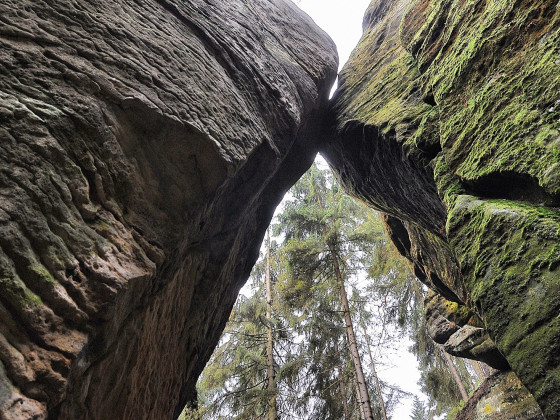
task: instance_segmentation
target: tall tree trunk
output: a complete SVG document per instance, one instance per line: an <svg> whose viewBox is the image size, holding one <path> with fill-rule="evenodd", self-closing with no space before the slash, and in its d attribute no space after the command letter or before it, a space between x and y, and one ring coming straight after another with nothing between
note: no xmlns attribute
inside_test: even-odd
<svg viewBox="0 0 560 420"><path fill-rule="evenodd" d="M334 344L334 348L337 359L338 379L339 384L339 388L343 405L344 415L345 420L350 420L349 408L348 407L347 397L346 386L344 382L342 365L341 363L341 359L338 346L337 340L335 337Z"/></svg>
<svg viewBox="0 0 560 420"><path fill-rule="evenodd" d="M357 381L355 375L354 376L354 380L356 389L356 393L358 402L360 401L360 392ZM364 408L362 404L358 404L359 406L360 419L365 419L365 417Z"/></svg>
<svg viewBox="0 0 560 420"><path fill-rule="evenodd" d="M361 325L363 330L366 343L371 364L374 377L376 382L376 386L381 407L382 411L383 419L387 420L386 410L382 393L379 379L377 375L374 361L373 357L366 328L363 319L361 319Z"/></svg>
<svg viewBox="0 0 560 420"><path fill-rule="evenodd" d="M458 371L450 355L444 350L439 346L437 346L447 361L448 365L461 394L464 401L467 402L469 398L466 390L460 376Z"/></svg>
<svg viewBox="0 0 560 420"><path fill-rule="evenodd" d="M267 308L266 317L269 322L267 325L267 346L266 344L267 362L268 390L270 393L270 397L268 415L267 414L268 420L277 420L277 409L276 405L277 393L275 382L273 349L272 318L272 291L270 275L271 268L270 259L270 233L268 228L267 232L266 243L266 271L265 275L266 291L266 300Z"/></svg>
<svg viewBox="0 0 560 420"><path fill-rule="evenodd" d="M329 250L332 256L334 269L339 289L344 318L346 326L346 330L349 344L351 357L353 362L357 379L357 384L359 391L359 403L363 408L365 420L373 420L370 398L368 392L364 373L362 367L361 359L359 354L348 302L346 291L344 285L344 280L340 268L338 256L333 244L329 244Z"/></svg>

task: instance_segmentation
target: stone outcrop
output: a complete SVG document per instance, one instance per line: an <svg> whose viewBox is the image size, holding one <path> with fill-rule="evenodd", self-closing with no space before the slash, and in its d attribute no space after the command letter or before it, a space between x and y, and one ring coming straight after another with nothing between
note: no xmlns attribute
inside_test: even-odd
<svg viewBox="0 0 560 420"><path fill-rule="evenodd" d="M449 301L433 291L429 291L426 296L424 304L428 333L435 342L442 345L447 353L460 357L482 361L494 369L503 370L509 370L509 365L487 333L480 318L465 306L459 303Z"/></svg>
<svg viewBox="0 0 560 420"><path fill-rule="evenodd" d="M414 264L415 274L444 299L461 304L480 319L485 330L470 330L446 347L458 349L463 339L488 336L522 382L535 397L548 419L560 418L560 113L560 3L547 1L373 0L364 19L364 35L342 72L332 108L332 135L322 151L345 187L351 193L385 213L389 233L400 252Z"/></svg>
<svg viewBox="0 0 560 420"><path fill-rule="evenodd" d="M511 372L498 372L487 378L469 400L465 406L456 416L454 420L544 420L544 416L532 396L528 391L519 381L515 374Z"/></svg>
<svg viewBox="0 0 560 420"><path fill-rule="evenodd" d="M240 1L172 0L48 2L4 0L0 4L0 419L171 419L193 395L196 380L218 340L238 292L257 257L261 240L277 202L311 163L315 154L318 128L337 66L336 52L331 40L288 0Z"/></svg>

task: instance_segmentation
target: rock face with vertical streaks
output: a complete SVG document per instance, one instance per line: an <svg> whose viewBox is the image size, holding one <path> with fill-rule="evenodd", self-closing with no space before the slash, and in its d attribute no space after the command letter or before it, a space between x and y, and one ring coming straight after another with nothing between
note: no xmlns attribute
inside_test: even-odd
<svg viewBox="0 0 560 420"><path fill-rule="evenodd" d="M171 419L193 395L195 381L217 342L238 291L256 259L263 233L281 196L309 166L316 152L317 132L337 66L336 50L329 38L289 1L145 0L133 2L103 1L55 2L3 0L0 9L0 419Z"/></svg>
<svg viewBox="0 0 560 420"><path fill-rule="evenodd" d="M348 191L385 213L387 229L399 251L414 264L415 274L446 301L458 303L481 320L485 331L468 328L450 342L455 327L434 315L433 331L451 352L479 351L486 333L498 352L533 395L548 419L560 418L560 51L560 3L553 1L373 0L364 19L364 35L341 73L332 108L331 137L322 150Z"/></svg>

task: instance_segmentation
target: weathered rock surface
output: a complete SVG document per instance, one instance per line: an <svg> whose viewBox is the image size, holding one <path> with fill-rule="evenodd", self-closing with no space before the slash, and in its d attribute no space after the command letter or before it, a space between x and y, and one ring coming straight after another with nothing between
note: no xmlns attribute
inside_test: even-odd
<svg viewBox="0 0 560 420"><path fill-rule="evenodd" d="M249 1L175 0L49 2L1 0L0 4L0 419L160 419L171 418L193 394L195 381L217 342L238 291L256 259L264 231L281 196L310 165L316 150L317 129L336 70L336 54L332 41L288 0Z"/></svg>
<svg viewBox="0 0 560 420"><path fill-rule="evenodd" d="M443 345L446 352L455 356L481 361L498 370L509 370L509 364L498 350L486 331L480 318L465 306L459 303L449 301L433 291L428 291L424 303L424 308L427 324L428 333L435 342Z"/></svg>
<svg viewBox="0 0 560 420"><path fill-rule="evenodd" d="M514 373L510 371L508 372L499 372L487 378L469 400L463 409L456 415L455 420L544 420L543 414L532 395L528 391L520 382Z"/></svg>
<svg viewBox="0 0 560 420"><path fill-rule="evenodd" d="M385 224L399 251L414 263L416 275L447 300L463 304L483 321L484 328L502 355L533 394L549 420L560 417L560 139L560 3L547 1L373 0L364 19L364 35L341 74L333 106L333 135L323 151L348 191L388 214Z"/></svg>

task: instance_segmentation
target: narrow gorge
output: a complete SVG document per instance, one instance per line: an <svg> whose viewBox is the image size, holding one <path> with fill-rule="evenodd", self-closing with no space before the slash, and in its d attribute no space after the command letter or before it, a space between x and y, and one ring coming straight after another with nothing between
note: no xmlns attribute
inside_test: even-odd
<svg viewBox="0 0 560 420"><path fill-rule="evenodd" d="M290 0L114 0L69 2L0 0L0 419L176 419L185 404L196 399L195 384L220 337L238 293L254 265L266 229L281 198L321 152L348 193L383 213L385 228L399 252L411 262L415 276L430 288L425 305L429 333L449 354L482 361L498 370L471 398L458 419L560 419L560 2L540 0L373 0L365 14L362 38L341 72L335 95L329 100L339 61L332 39Z"/></svg>

